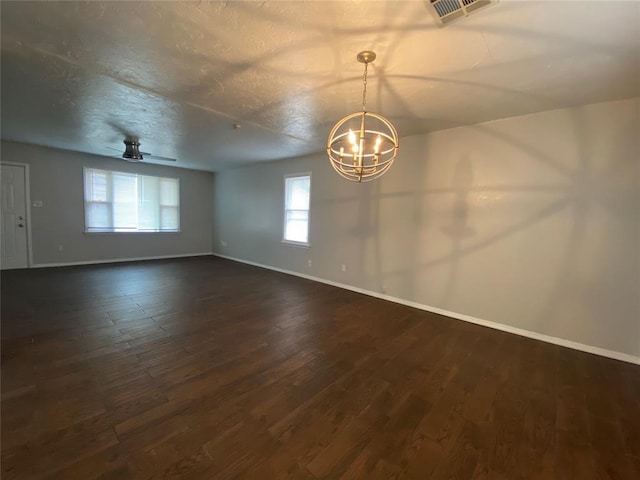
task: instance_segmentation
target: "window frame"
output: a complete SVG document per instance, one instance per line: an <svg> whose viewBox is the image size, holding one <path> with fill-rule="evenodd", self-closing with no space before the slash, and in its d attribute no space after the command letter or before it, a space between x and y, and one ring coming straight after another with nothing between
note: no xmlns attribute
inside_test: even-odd
<svg viewBox="0 0 640 480"><path fill-rule="evenodd" d="M311 247L310 240L311 208L312 178L312 172L300 172L302 173L285 174L283 180L283 191L284 195L283 200L283 210L282 233L282 238L281 243L294 246L305 247ZM294 178L302 178L307 176L309 180L309 202L307 210L307 242L303 242L286 239L287 215L287 211L295 211L292 209L287 209L287 180ZM304 210L294 210L296 211L302 211Z"/></svg>
<svg viewBox="0 0 640 480"><path fill-rule="evenodd" d="M182 232L181 228L182 224L181 219L181 186L180 177L176 177L153 175L146 175L142 173L124 171L98 167L83 166L82 175L83 234L90 235L118 235L123 234L127 235L132 234L150 234L154 235L179 234ZM176 230L117 230L113 228L109 230L88 230L87 223L87 205L90 203L107 205L113 217L113 207L114 203L113 194L113 181L112 177L108 180L107 201L95 201L87 202L86 197L86 174L87 170L96 170L108 172L111 174L116 173L127 175L131 175L147 177L154 177L158 179L169 179L177 181L178 195L178 203L177 207L178 215L178 225ZM157 206L160 212L162 206L159 199Z"/></svg>

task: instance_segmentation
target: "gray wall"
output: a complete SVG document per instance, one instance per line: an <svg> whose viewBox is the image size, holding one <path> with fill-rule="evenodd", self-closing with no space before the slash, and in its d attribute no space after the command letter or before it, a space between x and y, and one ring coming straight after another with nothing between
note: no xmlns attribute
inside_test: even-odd
<svg viewBox="0 0 640 480"><path fill-rule="evenodd" d="M352 184L335 174L323 155L253 166L217 173L214 179L214 252L249 261L310 275L491 322L634 356L640 356L640 281L639 98L552 111L401 139L398 161L383 178L371 184ZM283 198L283 175L312 171L310 249L282 244Z"/></svg>
<svg viewBox="0 0 640 480"><path fill-rule="evenodd" d="M212 173L174 168L142 163L136 164L111 158L3 141L1 145L2 162L17 162L29 164L31 203L36 200L43 201L43 208L31 208L33 264L68 263L135 258L194 254L211 252L213 207L212 202ZM84 234L83 175L83 166L152 175L180 177L181 215L181 233ZM64 246L60 252L58 245Z"/></svg>

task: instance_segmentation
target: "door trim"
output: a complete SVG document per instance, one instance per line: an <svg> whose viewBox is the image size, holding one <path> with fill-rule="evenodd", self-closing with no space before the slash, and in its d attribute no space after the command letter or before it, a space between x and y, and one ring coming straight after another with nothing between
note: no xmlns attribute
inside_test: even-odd
<svg viewBox="0 0 640 480"><path fill-rule="evenodd" d="M31 211L30 184L30 165L26 163L6 161L1 161L0 165L23 167L25 172L25 195L27 222L27 268L32 268L33 264L32 235Z"/></svg>

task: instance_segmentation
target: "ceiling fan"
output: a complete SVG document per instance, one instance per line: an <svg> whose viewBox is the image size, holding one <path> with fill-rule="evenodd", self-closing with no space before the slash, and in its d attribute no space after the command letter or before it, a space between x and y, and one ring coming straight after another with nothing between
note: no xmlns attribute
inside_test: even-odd
<svg viewBox="0 0 640 480"><path fill-rule="evenodd" d="M170 161L174 162L178 160L176 159L152 154L148 152L143 152L139 150L140 142L136 139L126 139L122 142L125 144L125 150L120 157L113 157L116 158L122 158L130 162L139 162L146 158L155 160L166 161ZM112 150L120 151L116 149L111 147L110 147L106 147Z"/></svg>

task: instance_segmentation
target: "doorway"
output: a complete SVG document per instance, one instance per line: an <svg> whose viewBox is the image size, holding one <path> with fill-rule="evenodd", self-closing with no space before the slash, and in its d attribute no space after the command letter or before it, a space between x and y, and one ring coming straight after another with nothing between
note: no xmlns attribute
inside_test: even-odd
<svg viewBox="0 0 640 480"><path fill-rule="evenodd" d="M29 268L29 225L27 216L28 210L28 165L12 164L2 164L0 173L1 233L1 246L0 269L5 270L10 269Z"/></svg>

